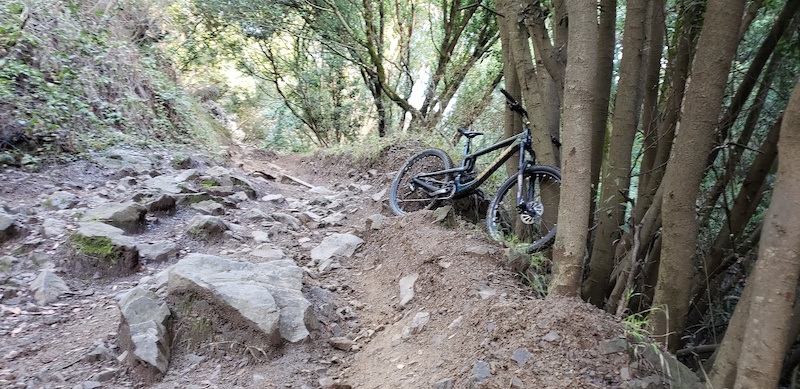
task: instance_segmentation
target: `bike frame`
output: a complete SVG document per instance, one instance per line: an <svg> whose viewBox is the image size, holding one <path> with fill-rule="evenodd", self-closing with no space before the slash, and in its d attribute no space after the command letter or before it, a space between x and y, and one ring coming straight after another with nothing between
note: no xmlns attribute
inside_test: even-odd
<svg viewBox="0 0 800 389"><path fill-rule="evenodd" d="M451 192L445 199L465 197L472 193L481 185L499 168L515 154L519 152L519 162L518 171L522 171L526 167L535 163L535 153L532 147L530 126L526 123L523 132L503 140L497 143L473 153L469 153L469 142L465 149L465 153L460 167L433 172L419 174L412 179L414 183L432 192L440 191L444 188L434 186L420 179L454 173L453 188L444 193ZM505 147L505 149L487 168L482 171L474 178L465 182L461 182L462 175L474 172L477 158ZM526 153L530 154L530 159L526 159Z"/></svg>

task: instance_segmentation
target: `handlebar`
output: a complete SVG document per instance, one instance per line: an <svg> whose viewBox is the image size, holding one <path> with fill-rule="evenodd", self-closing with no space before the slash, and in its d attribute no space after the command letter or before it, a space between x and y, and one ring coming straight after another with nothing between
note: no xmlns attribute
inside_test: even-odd
<svg viewBox="0 0 800 389"><path fill-rule="evenodd" d="M501 88L500 90L502 94L506 97L509 108L511 111L516 112L521 115L527 117L527 112L515 98L509 93L505 89Z"/></svg>

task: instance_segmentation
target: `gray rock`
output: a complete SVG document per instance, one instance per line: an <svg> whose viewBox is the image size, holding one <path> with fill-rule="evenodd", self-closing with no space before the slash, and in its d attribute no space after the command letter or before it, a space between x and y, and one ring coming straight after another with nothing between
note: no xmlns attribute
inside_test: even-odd
<svg viewBox="0 0 800 389"><path fill-rule="evenodd" d="M12 216L2 212L0 212L0 244L1 244L15 238L19 233L19 229L15 222L15 220Z"/></svg>
<svg viewBox="0 0 800 389"><path fill-rule="evenodd" d="M207 200L192 204L190 207L191 208L201 213L201 214L219 216L217 215L222 215L225 213L225 209L222 205L215 201L211 200Z"/></svg>
<svg viewBox="0 0 800 389"><path fill-rule="evenodd" d="M144 205L148 212L155 213L162 213L171 214L175 212L177 202L176 198L166 193L162 193L152 200L148 201Z"/></svg>
<svg viewBox="0 0 800 389"><path fill-rule="evenodd" d="M96 222L79 222L79 228L70 238L72 244L78 253L86 257L72 265L78 265L78 270L84 270L82 265L88 265L89 270L99 270L110 273L120 273L124 274L132 272L138 264L139 254L134 240L130 237L123 235L124 231L120 229L104 223Z"/></svg>
<svg viewBox="0 0 800 389"><path fill-rule="evenodd" d="M477 384L482 384L490 378L491 374L490 366L487 362L483 361L477 361L472 368L471 381Z"/></svg>
<svg viewBox="0 0 800 389"><path fill-rule="evenodd" d="M285 199L283 195L279 194L267 194L261 198L261 201L265 202L269 202L280 203L285 201Z"/></svg>
<svg viewBox="0 0 800 389"><path fill-rule="evenodd" d="M667 387L694 389L701 389L706 387L695 373L685 365L679 361L675 356L668 352L660 349L652 343L640 343L636 348L638 354L646 360L657 369L661 371L662 376L667 382Z"/></svg>
<svg viewBox="0 0 800 389"><path fill-rule="evenodd" d="M268 339L276 341L282 338L290 342L296 342L306 339L309 335L309 329L315 328L316 324L311 305L301 293L303 270L291 260L280 260L257 264L229 260L214 256L201 254L189 254L170 269L168 288L170 294L192 293L202 297L213 307L227 308L224 312L233 312L240 317L228 319L238 324L246 323L266 335Z"/></svg>
<svg viewBox="0 0 800 389"><path fill-rule="evenodd" d="M62 210L72 208L78 204L79 200L78 196L69 192L63 191L57 191L47 197L45 201L45 205L51 208Z"/></svg>
<svg viewBox="0 0 800 389"><path fill-rule="evenodd" d="M334 256L350 257L364 242L361 238L351 234L347 234L335 233L323 239L323 240L318 246L311 250L311 256L312 260L319 262L326 260Z"/></svg>
<svg viewBox="0 0 800 389"><path fill-rule="evenodd" d="M147 212L146 207L131 201L123 203L108 203L87 211L82 218L82 221L100 221L119 228L128 233L135 233L143 231L146 226L145 216Z"/></svg>
<svg viewBox="0 0 800 389"><path fill-rule="evenodd" d="M34 293L34 297L39 305L47 305L58 300L58 299L61 294L70 292L69 288L66 284L63 279L50 270L42 270L30 285L30 290Z"/></svg>
<svg viewBox="0 0 800 389"><path fill-rule="evenodd" d="M251 231L251 235L256 242L258 243L262 243L269 242L269 233L268 233L264 231L254 230L256 231Z"/></svg>
<svg viewBox="0 0 800 389"><path fill-rule="evenodd" d="M269 261L272 260L277 260L286 258L284 252L278 247L271 245L267 244L259 246L253 250L250 254L264 259Z"/></svg>
<svg viewBox="0 0 800 389"><path fill-rule="evenodd" d="M345 351L350 351L352 347L355 343L348 338L344 337L331 337L328 341L334 348Z"/></svg>
<svg viewBox="0 0 800 389"><path fill-rule="evenodd" d="M140 258L144 259L148 261L159 262L167 261L177 256L177 246L175 242L167 241L157 241L159 242L136 244L139 251Z"/></svg>
<svg viewBox="0 0 800 389"><path fill-rule="evenodd" d="M547 342L553 342L557 341L561 339L561 336L554 330L552 330L546 334L542 339Z"/></svg>
<svg viewBox="0 0 800 389"><path fill-rule="evenodd" d="M630 345L628 341L624 338L618 338L614 339L606 340L600 342L598 346L599 351L602 355L606 355L616 353L626 352Z"/></svg>
<svg viewBox="0 0 800 389"><path fill-rule="evenodd" d="M524 384L521 379L515 376L513 376L510 384L512 388L523 388L525 387Z"/></svg>
<svg viewBox="0 0 800 389"><path fill-rule="evenodd" d="M517 363L519 368L522 369L530 358L532 357L532 355L527 348L517 348L513 353L511 359Z"/></svg>
<svg viewBox="0 0 800 389"><path fill-rule="evenodd" d="M376 214L369 216L366 220L365 224L368 229L376 230L380 230L384 228L389 224L390 218L380 214Z"/></svg>
<svg viewBox="0 0 800 389"><path fill-rule="evenodd" d="M264 212L257 208L253 208L246 211L242 214L242 218L246 220L258 221L263 220L272 220L272 218Z"/></svg>
<svg viewBox="0 0 800 389"><path fill-rule="evenodd" d="M67 223L59 219L51 218L46 218L43 222L39 232L46 238L52 238L64 234L66 230Z"/></svg>
<svg viewBox="0 0 800 389"><path fill-rule="evenodd" d="M234 191L241 191L245 192L249 199L257 199L257 194L254 183L249 179L241 175L235 173L228 169L218 166L214 166L206 171L205 174L211 177L222 186L234 186Z"/></svg>
<svg viewBox="0 0 800 389"><path fill-rule="evenodd" d="M179 183L175 181L175 177L162 175L150 178L145 181L144 185L149 188L165 194L178 194L185 193L189 191L185 183Z"/></svg>
<svg viewBox="0 0 800 389"><path fill-rule="evenodd" d="M204 215L197 215L189 221L189 226L187 230L189 234L211 241L221 240L225 232L231 228L223 220L216 216Z"/></svg>
<svg viewBox="0 0 800 389"><path fill-rule="evenodd" d="M106 168L118 171L119 177L127 175L149 173L153 168L153 163L151 159L143 154L135 151L122 149L113 149L105 151L102 155L95 158L95 162Z"/></svg>
<svg viewBox="0 0 800 389"><path fill-rule="evenodd" d="M329 225L341 225L342 222L346 219L346 215L340 212L335 212L325 217L320 221L323 223Z"/></svg>
<svg viewBox="0 0 800 389"><path fill-rule="evenodd" d="M336 194L336 192L330 190L324 187L320 186L314 186L308 190L308 193L317 194L327 196Z"/></svg>
<svg viewBox="0 0 800 389"><path fill-rule="evenodd" d="M434 389L453 389L455 384L455 379L453 378L446 378L435 383L434 385Z"/></svg>
<svg viewBox="0 0 800 389"><path fill-rule="evenodd" d="M404 277L399 281L400 293L400 307L406 307L404 306L413 299L414 295L414 285L419 276L419 273L414 273Z"/></svg>
<svg viewBox="0 0 800 389"><path fill-rule="evenodd" d="M271 215L273 219L291 228L296 229L300 227L302 223L299 219L291 215L284 213L276 212Z"/></svg>
<svg viewBox="0 0 800 389"><path fill-rule="evenodd" d="M417 334L423 331L425 326L426 326L430 319L430 314L427 312L417 312L408 327L409 334Z"/></svg>
<svg viewBox="0 0 800 389"><path fill-rule="evenodd" d="M319 222L322 220L322 216L310 211L301 212L298 218L301 222L305 223L314 222Z"/></svg>
<svg viewBox="0 0 800 389"><path fill-rule="evenodd" d="M228 200L234 203L240 203L249 200L249 198L246 192L242 191L239 191L229 196L227 196L227 200Z"/></svg>
<svg viewBox="0 0 800 389"><path fill-rule="evenodd" d="M121 315L121 320L118 334L118 342L122 351L128 353L126 360L127 364L138 378L149 383L161 377L167 372L171 350L172 328L171 313L165 301L161 299L154 293L139 287L135 287L123 296L118 303Z"/></svg>
<svg viewBox="0 0 800 389"><path fill-rule="evenodd" d="M372 197L371 197L373 201L378 202L382 200L386 195L386 189L384 189L372 195Z"/></svg>
<svg viewBox="0 0 800 389"><path fill-rule="evenodd" d="M198 171L195 169L188 169L183 171L178 175L174 177L174 182L179 183L186 182L190 180L192 180L198 177L199 175Z"/></svg>

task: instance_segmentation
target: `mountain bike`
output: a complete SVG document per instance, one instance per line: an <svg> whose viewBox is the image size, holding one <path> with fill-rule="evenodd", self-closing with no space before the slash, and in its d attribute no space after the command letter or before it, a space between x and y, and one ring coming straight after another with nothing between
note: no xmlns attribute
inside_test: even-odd
<svg viewBox="0 0 800 389"><path fill-rule="evenodd" d="M510 110L520 115L523 123L523 132L471 153L471 143L474 138L484 134L460 128L456 130L467 139L460 167L455 167L449 153L437 148L426 149L411 157L398 172L391 185L389 196L389 203L392 210L398 216L417 211L436 208L442 201L457 199L471 195L498 169L516 154L519 158L517 171L502 184L491 201L486 214L486 227L491 238L525 251L534 252L546 249L554 242L557 229L556 225L561 178L559 170L552 166L537 165L527 112L507 91L501 89ZM476 162L479 157L501 149L501 154L483 170L476 172ZM554 137L553 143L560 146Z"/></svg>

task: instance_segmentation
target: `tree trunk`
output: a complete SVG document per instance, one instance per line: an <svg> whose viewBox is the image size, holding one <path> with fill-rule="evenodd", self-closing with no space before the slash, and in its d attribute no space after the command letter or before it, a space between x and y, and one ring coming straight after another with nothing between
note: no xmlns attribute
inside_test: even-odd
<svg viewBox="0 0 800 389"><path fill-rule="evenodd" d="M591 194L590 223L594 224L595 220L596 198L599 191L599 182L604 150L613 71L613 62L615 45L616 19L616 10L617 4L616 0L600 0L598 51L598 65L596 71L594 91L595 101L592 111L593 115L592 119L591 182L592 190Z"/></svg>
<svg viewBox="0 0 800 389"><path fill-rule="evenodd" d="M658 108L659 84L664 38L666 28L665 23L665 0L651 1L648 9L649 25L649 32L646 45L647 59L644 73L644 92L642 122L642 127L645 137L643 144L643 153L639 173L637 205L649 206L651 201L651 195L641 188L648 188L648 181L653 170L658 149L658 135L657 131L658 121Z"/></svg>
<svg viewBox="0 0 800 389"><path fill-rule="evenodd" d="M795 291L800 270L800 253L797 246L800 241L800 215L796 211L800 206L800 200L796 195L800 189L800 171L796 169L800 156L800 80L796 85L784 116L779 143L779 156L778 171L772 199L765 218L758 260L746 287L752 289L752 299L746 321L744 336L741 342L741 350L748 350L738 355L735 388L771 388L777 386L792 318Z"/></svg>
<svg viewBox="0 0 800 389"><path fill-rule="evenodd" d="M692 79L688 84L683 106L683 113L673 149L673 154L664 176L663 223L663 238L660 270L654 298L654 310L652 314L653 335L673 352L678 349L688 310L694 269L694 257L697 245L698 227L696 220L695 206L705 167L706 155L711 149L730 68L738 44L737 35L744 9L744 0L709 0L692 70Z"/></svg>
<svg viewBox="0 0 800 389"><path fill-rule="evenodd" d="M501 22L507 30L508 36L508 46L511 50L513 63L510 65L516 70L525 107L530 114L533 142L537 152L538 164L555 165L555 155L551 147L546 146L551 144L549 131L544 122L545 115L543 99L544 92L537 76L537 69L535 68L528 40L529 36L527 30L518 23L518 3L512 0L503 0L498 2L498 9L504 10Z"/></svg>
<svg viewBox="0 0 800 389"><path fill-rule="evenodd" d="M631 168L631 156L634 138L638 128L638 122L642 98L640 86L645 33L645 20L648 11L645 0L628 0L623 38L623 53L620 66L620 76L614 111L612 132L610 138L607 164L603 177L597 217L599 223L596 232L590 262L590 275L587 281L585 299L599 307L603 305L609 284L609 276L614 265L614 242L620 238L620 225L624 223L625 212L627 208Z"/></svg>
<svg viewBox="0 0 800 389"><path fill-rule="evenodd" d="M503 64L503 75L505 82L505 89L513 96L521 96L521 87L516 68L515 66L516 62L511 43L512 35L512 31L515 27L513 17L509 16L500 16L498 19L502 52ZM511 111L506 107L504 115L504 126L503 139L508 138L520 132L523 124L519 115ZM501 0L497 2L497 11L502 15L514 15L509 6L511 2ZM506 171L509 177L516 172L518 168L518 162L514 157L506 165Z"/></svg>
<svg viewBox="0 0 800 389"><path fill-rule="evenodd" d="M579 296L584 253L586 249L587 226L589 214L591 171L591 133L585 130L592 127L592 116L594 81L594 76L597 65L597 40L598 36L597 13L597 2L593 0L567 0L567 9L569 16L569 35L568 52L570 56L568 60L565 75L565 81L562 142L564 151L562 168L563 176L558 217L558 226L559 230L553 252L554 269L551 293L555 295Z"/></svg>

